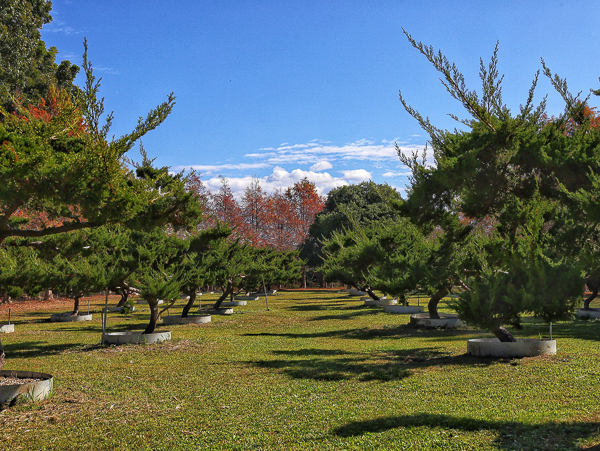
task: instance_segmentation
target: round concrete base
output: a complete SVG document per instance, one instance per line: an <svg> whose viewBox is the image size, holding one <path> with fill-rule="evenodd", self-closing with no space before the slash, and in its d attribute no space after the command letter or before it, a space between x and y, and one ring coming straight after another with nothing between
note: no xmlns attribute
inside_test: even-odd
<svg viewBox="0 0 600 451"><path fill-rule="evenodd" d="M113 306L111 307L104 308L103 307L102 312L115 312L119 313L123 311L123 307L121 306ZM130 311L130 312L134 312L135 311L135 307L133 306Z"/></svg>
<svg viewBox="0 0 600 451"><path fill-rule="evenodd" d="M226 315L232 315L234 312L233 308L227 307L222 307L220 308L216 309L212 309L208 310L213 314Z"/></svg>
<svg viewBox="0 0 600 451"><path fill-rule="evenodd" d="M578 309L576 313L576 317L582 319L600 319L600 310L595 309L591 310Z"/></svg>
<svg viewBox="0 0 600 451"><path fill-rule="evenodd" d="M234 297L234 301L255 301L259 300L259 299L258 295L252 295L248 296L238 296Z"/></svg>
<svg viewBox="0 0 600 451"><path fill-rule="evenodd" d="M14 331L14 324L5 324L7 325L0 326L0 333L13 333Z"/></svg>
<svg viewBox="0 0 600 451"><path fill-rule="evenodd" d="M467 341L467 354L469 355L482 357L486 356L495 357L514 357L518 358L525 357L530 357L542 355L551 355L556 354L556 340L520 339L516 342L501 342L496 338L490 339L471 339Z"/></svg>
<svg viewBox="0 0 600 451"><path fill-rule="evenodd" d="M148 304L148 302L146 300L142 299L138 299L137 301L136 299L136 304ZM164 301L162 300L158 300L158 305L160 305L164 303Z"/></svg>
<svg viewBox="0 0 600 451"><path fill-rule="evenodd" d="M55 314L51 315L51 322L71 322L88 321L92 321L92 314L80 314L76 316L71 316L71 313L63 313L59 314Z"/></svg>
<svg viewBox="0 0 600 451"><path fill-rule="evenodd" d="M223 302L222 301L221 306L225 307L229 307L242 306L247 305L247 301L246 300L242 300L240 301L231 301Z"/></svg>
<svg viewBox="0 0 600 451"><path fill-rule="evenodd" d="M420 313L424 312L424 307L420 306L415 306L393 305L388 305L383 307L384 312L388 313L401 314L411 314Z"/></svg>
<svg viewBox="0 0 600 451"><path fill-rule="evenodd" d="M171 340L171 331L166 331L164 332L157 332L149 334L144 334L141 332L121 332L105 333L105 344L116 344L139 343L159 343L165 341Z"/></svg>
<svg viewBox="0 0 600 451"><path fill-rule="evenodd" d="M380 300L373 300L372 298L368 297L360 297L363 302L365 306L380 306L393 305L397 305L398 301L395 299L388 299L385 297L380 298Z"/></svg>
<svg viewBox="0 0 600 451"><path fill-rule="evenodd" d="M211 322L211 315L189 315L184 318L184 317L172 315L173 316L162 316L163 325L169 325L192 324L201 324Z"/></svg>
<svg viewBox="0 0 600 451"><path fill-rule="evenodd" d="M234 313L234 309L231 307L222 307L218 309L208 308L203 308L198 310L198 314L203 315L230 315Z"/></svg>
<svg viewBox="0 0 600 451"><path fill-rule="evenodd" d="M49 374L37 372L4 370L0 372L0 378L5 377L9 378L30 379L41 379L39 380L22 384L0 385L0 409L13 405L20 398L30 401L37 401L45 399L53 392L53 377Z"/></svg>
<svg viewBox="0 0 600 451"><path fill-rule="evenodd" d="M441 313L439 319L430 318L428 313L419 314L411 315L410 320L410 324L416 327L435 328L442 328L451 329L459 327L465 324L459 319L457 315L453 314L449 314Z"/></svg>

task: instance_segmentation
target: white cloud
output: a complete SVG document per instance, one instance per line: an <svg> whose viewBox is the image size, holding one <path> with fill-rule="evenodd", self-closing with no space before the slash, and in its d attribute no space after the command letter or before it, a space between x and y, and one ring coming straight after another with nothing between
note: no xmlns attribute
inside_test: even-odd
<svg viewBox="0 0 600 451"><path fill-rule="evenodd" d="M323 160L318 162L310 167L310 171L318 172L323 170L330 169L333 167L331 163L327 160Z"/></svg>
<svg viewBox="0 0 600 451"><path fill-rule="evenodd" d="M271 165L267 163L241 163L237 164L231 164L209 165L190 165L180 166L175 169L180 170L191 170L200 171L201 173L210 174L225 170L240 170L257 169L261 169L271 167Z"/></svg>
<svg viewBox="0 0 600 451"><path fill-rule="evenodd" d="M291 145L287 144L274 148L273 147L263 148L258 152L246 154L245 157L259 159L274 165L278 165L294 163L299 164L316 164L324 160L330 161L345 160L393 161L398 162L396 146L394 142L384 141L377 143L364 139L355 142L342 145L335 145L329 142L321 141L312 141L308 143ZM410 155L414 152L422 152L423 146L417 145L399 145L399 149L403 154Z"/></svg>
<svg viewBox="0 0 600 451"><path fill-rule="evenodd" d="M261 186L266 192L272 192L278 189L285 189L290 187L295 183L305 178L314 183L320 195L326 194L332 189L341 186L349 185L353 178L339 177L335 177L326 172L305 171L300 169L295 169L290 172L278 166L273 169L272 174L258 178ZM257 178L251 176L244 177L226 177L227 182L236 196L240 197L246 186ZM220 177L213 177L205 182L207 187L212 191L216 191L221 187L222 183ZM346 172L356 172L363 171L367 174L370 174L364 170L359 170L355 171L343 171Z"/></svg>
<svg viewBox="0 0 600 451"><path fill-rule="evenodd" d="M120 75L120 72L110 67L106 67L100 66L98 67L93 67L94 71L101 72L111 75Z"/></svg>
<svg viewBox="0 0 600 451"><path fill-rule="evenodd" d="M55 20L48 25L43 27L43 32L58 33L62 33L66 35L71 35L83 33L79 30L76 30L69 26L67 26L65 22ZM55 16L57 12L53 11L52 15Z"/></svg>
<svg viewBox="0 0 600 451"><path fill-rule="evenodd" d="M358 169L356 170L350 170L338 171L343 173L343 178L351 183L359 183L366 180L370 180L373 174L363 169Z"/></svg>
<svg viewBox="0 0 600 451"><path fill-rule="evenodd" d="M383 177L404 177L412 175L412 172L410 171L400 172L388 171L383 174Z"/></svg>

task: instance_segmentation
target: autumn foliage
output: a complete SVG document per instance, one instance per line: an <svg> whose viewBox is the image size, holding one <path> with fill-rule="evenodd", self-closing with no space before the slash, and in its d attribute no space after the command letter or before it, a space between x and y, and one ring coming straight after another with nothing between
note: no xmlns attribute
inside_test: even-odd
<svg viewBox="0 0 600 451"><path fill-rule="evenodd" d="M198 176L191 178L188 188L198 194L203 201L207 220L202 224L203 228L211 227L217 223L226 224L234 229L232 239L240 238L242 242L258 248L270 248L278 250L294 250L305 238L316 214L323 209L326 200L317 193L315 184L304 178L285 190L277 190L269 194L261 186L257 179L248 185L238 200L225 179L222 179L222 185L217 192L210 193Z"/></svg>

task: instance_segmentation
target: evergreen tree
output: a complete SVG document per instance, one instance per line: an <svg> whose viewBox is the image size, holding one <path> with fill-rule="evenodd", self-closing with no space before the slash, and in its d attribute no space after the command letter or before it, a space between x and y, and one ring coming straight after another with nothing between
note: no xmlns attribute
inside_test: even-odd
<svg viewBox="0 0 600 451"><path fill-rule="evenodd" d="M573 208L565 202L556 182L564 133L557 133L557 125L547 122L544 101L536 107L533 103L536 76L526 102L515 116L502 101L501 80L497 67L497 47L488 66L481 64L480 75L484 87L481 95L467 89L462 74L442 54L414 40L407 34L409 40L433 65L442 75L442 82L453 97L462 103L472 118L460 121L469 131L445 131L437 128L400 98L407 111L415 117L429 134L435 164L429 165L417 156L406 158L399 152L400 158L413 172L408 198L402 209L417 223L449 229L466 217L480 223L488 221L495 238L488 246L484 268L461 295L455 307L467 322L486 326L502 341L514 341L514 337L504 329L503 324L520 325L520 314L529 310L549 321L569 318L582 283L576 259L568 259L562 252L566 237L573 236ZM549 299L538 294L560 282L561 286ZM550 150L558 157L553 161L548 158Z"/></svg>
<svg viewBox="0 0 600 451"><path fill-rule="evenodd" d="M70 88L77 69L65 63L55 68L53 49L47 50L40 38L39 28L50 21L50 2L42 0L30 1L3 0L0 5L0 174L4 182L0 188L0 245L19 238L39 239L60 233L97 227L112 223L147 229L169 225L174 228L190 228L198 223L201 208L196 195L185 189L186 179L181 174L171 177L167 170L153 169L151 160L145 159L136 171L132 170L127 155L138 140L163 122L174 107L173 95L138 121L132 132L116 139L108 139L113 114L105 116L103 102L98 96L100 85L93 74L92 66L87 57L87 43L84 42L83 68L86 76L85 85L81 92ZM0 272L5 273L4 262L0 262ZM4 354L0 343L0 357Z"/></svg>

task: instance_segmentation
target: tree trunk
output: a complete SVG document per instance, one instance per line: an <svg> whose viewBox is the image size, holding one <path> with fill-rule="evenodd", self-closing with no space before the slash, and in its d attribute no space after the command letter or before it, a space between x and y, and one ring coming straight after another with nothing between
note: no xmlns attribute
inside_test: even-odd
<svg viewBox="0 0 600 451"><path fill-rule="evenodd" d="M52 296L52 291L51 289L47 289L44 291L44 295L43 300L46 301L50 300Z"/></svg>
<svg viewBox="0 0 600 451"><path fill-rule="evenodd" d="M71 316L78 316L79 312L80 298L80 296L78 296L74 298L74 307Z"/></svg>
<svg viewBox="0 0 600 451"><path fill-rule="evenodd" d="M502 342L515 342L517 341L513 335L509 333L506 329L500 326L490 331Z"/></svg>
<svg viewBox="0 0 600 451"><path fill-rule="evenodd" d="M307 288L306 273L306 266L303 266L302 269L302 288Z"/></svg>
<svg viewBox="0 0 600 451"><path fill-rule="evenodd" d="M185 294L189 294L189 299L188 303L184 306L181 316L183 318L189 317L188 316L188 314L192 307L196 299L196 291L195 289Z"/></svg>
<svg viewBox="0 0 600 451"><path fill-rule="evenodd" d="M380 297L377 296L370 287L365 287L364 291L366 291L366 292L373 300L378 301L380 300Z"/></svg>
<svg viewBox="0 0 600 451"><path fill-rule="evenodd" d="M233 287L232 283L228 283L227 287L223 292L222 294L216 302L213 307L214 309L218 309L220 306L227 298L233 291Z"/></svg>
<svg viewBox="0 0 600 451"><path fill-rule="evenodd" d="M129 293L127 289L121 289L120 292L121 297L117 305L117 307L123 307L127 301L129 296Z"/></svg>
<svg viewBox="0 0 600 451"><path fill-rule="evenodd" d="M157 301L156 299L152 305L151 306L149 302L151 316L150 314L150 320L148 325L144 331L143 334L148 334L153 333L157 325L159 314L159 310Z"/></svg>
<svg viewBox="0 0 600 451"><path fill-rule="evenodd" d="M5 353L1 342L0 340L0 371L2 370L4 362L5 357Z"/></svg>
<svg viewBox="0 0 600 451"><path fill-rule="evenodd" d="M590 304L597 296L599 291L599 287L594 287L593 290L592 294L587 298L585 299L584 304L584 310L590 310Z"/></svg>
<svg viewBox="0 0 600 451"><path fill-rule="evenodd" d="M448 289L444 287L434 294L430 299L428 303L428 307L429 317L432 319L440 319L440 317L437 308L439 303L442 298L448 294Z"/></svg>

